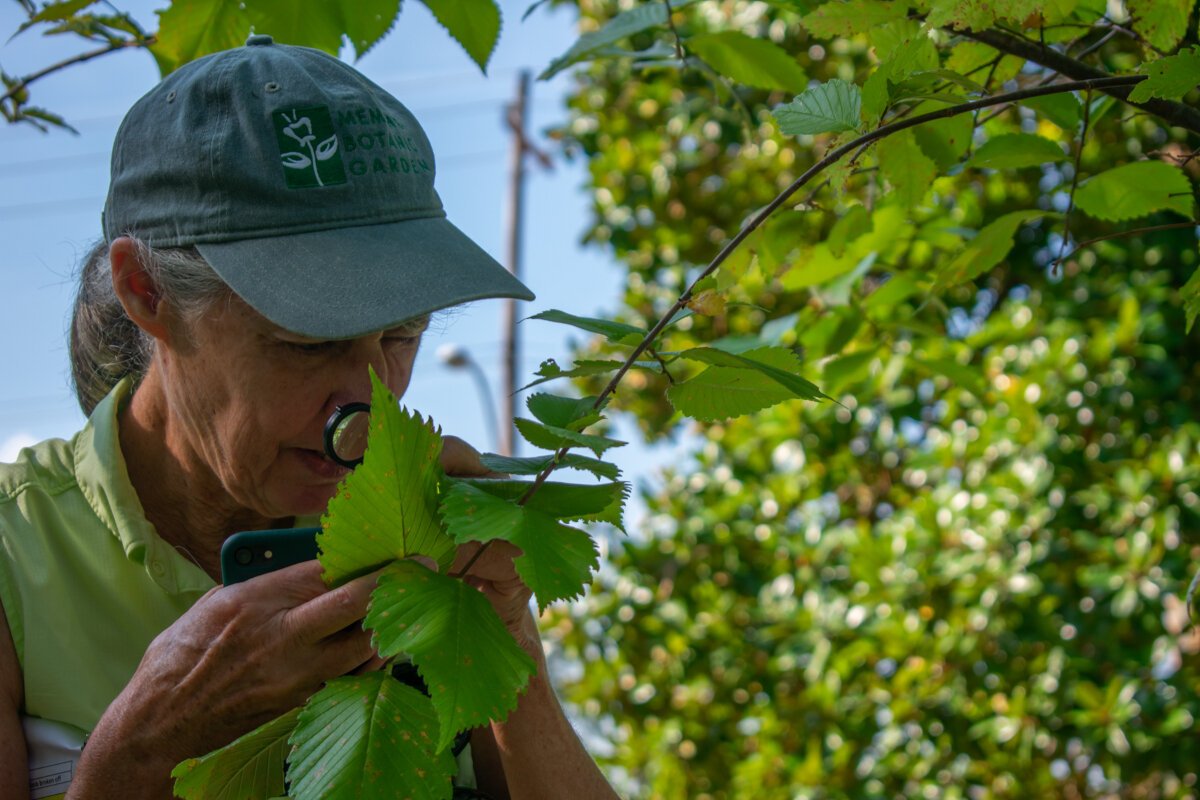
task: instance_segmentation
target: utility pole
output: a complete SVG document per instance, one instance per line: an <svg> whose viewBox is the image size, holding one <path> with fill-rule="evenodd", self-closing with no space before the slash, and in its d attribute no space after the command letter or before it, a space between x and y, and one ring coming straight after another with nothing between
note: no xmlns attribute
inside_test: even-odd
<svg viewBox="0 0 1200 800"><path fill-rule="evenodd" d="M523 69L518 76L516 99L506 107L506 121L512 133L512 145L510 151L510 181L505 223L507 232L506 267L516 278L521 279L522 231L526 154L533 154L545 169L552 167L550 157L530 142L526 134L530 73ZM517 300L508 298L505 302L502 326L503 354L504 363L501 396L499 451L501 455L511 456L516 454L514 419L515 392L517 388L520 349L517 326Z"/></svg>

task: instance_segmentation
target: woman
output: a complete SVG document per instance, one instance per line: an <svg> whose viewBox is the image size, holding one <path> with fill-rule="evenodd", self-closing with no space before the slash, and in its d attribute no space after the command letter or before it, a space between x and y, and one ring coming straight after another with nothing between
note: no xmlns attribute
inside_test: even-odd
<svg viewBox="0 0 1200 800"><path fill-rule="evenodd" d="M178 70L133 106L117 134L104 225L106 244L94 250L83 272L72 332L73 376L90 422L73 440L43 442L0 473L0 797L171 797L170 769L180 761L215 749L302 702L331 677L379 665L360 622L374 581L368 576L326 592L313 561L228 587L216 586L220 544L235 531L290 526L321 512L346 471L322 454L322 426L336 405L369 399L369 366L400 396L409 382L422 330L431 311L482 297L532 297L525 288L447 221L433 186L433 158L427 138L406 108L351 68L327 55L253 36L246 46L199 60ZM538 663L538 674L507 721L472 734L473 756L479 787L498 797L613 797L611 790L574 735L549 687L526 588L514 577L511 548L492 547L471 572L513 634ZM451 473L481 474L477 453L449 439L442 460Z"/></svg>

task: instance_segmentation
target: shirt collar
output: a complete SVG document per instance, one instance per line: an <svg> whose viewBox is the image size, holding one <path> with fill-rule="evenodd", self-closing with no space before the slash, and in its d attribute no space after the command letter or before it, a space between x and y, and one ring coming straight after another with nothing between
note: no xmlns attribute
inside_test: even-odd
<svg viewBox="0 0 1200 800"><path fill-rule="evenodd" d="M203 593L215 585L213 579L183 553L161 538L147 519L142 505L130 480L119 440L119 415L132 395L133 379L126 377L95 408L87 423L75 440L76 479L83 494L99 519L121 543L127 558L144 566L151 578L168 593Z"/></svg>

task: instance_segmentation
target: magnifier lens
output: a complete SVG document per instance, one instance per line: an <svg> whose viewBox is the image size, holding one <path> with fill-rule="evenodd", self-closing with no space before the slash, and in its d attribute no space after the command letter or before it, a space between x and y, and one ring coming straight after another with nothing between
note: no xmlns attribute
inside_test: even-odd
<svg viewBox="0 0 1200 800"><path fill-rule="evenodd" d="M352 468L361 463L367 444L369 429L369 406L364 403L355 403L337 409L326 425L325 444L327 455L336 462Z"/></svg>

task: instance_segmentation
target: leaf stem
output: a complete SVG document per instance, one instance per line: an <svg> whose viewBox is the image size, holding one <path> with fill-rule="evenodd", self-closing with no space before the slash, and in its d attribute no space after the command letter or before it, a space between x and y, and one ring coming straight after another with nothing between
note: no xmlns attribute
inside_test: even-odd
<svg viewBox="0 0 1200 800"><path fill-rule="evenodd" d="M1079 243L1076 247L1064 256L1057 258L1053 264L1052 268L1073 257L1080 252L1097 243L1109 240L1134 236L1153 232L1178 229L1200 227L1200 221L1194 220L1150 226L1110 233L1092 238Z"/></svg>
<svg viewBox="0 0 1200 800"><path fill-rule="evenodd" d="M1064 214L1064 229L1058 258L1051 265L1052 273L1060 265L1069 243L1071 215L1074 209L1075 197L1078 185L1083 150L1085 145L1090 121L1091 90L1086 93L1083 105L1083 112L1082 123L1078 145L1075 155L1074 164L1067 208Z"/></svg>
<svg viewBox="0 0 1200 800"><path fill-rule="evenodd" d="M666 9L666 19L668 27L672 34L674 42L674 46L677 58L686 64L686 55L682 43L682 39L675 25L673 18L673 11L670 0L662 0Z"/></svg>

